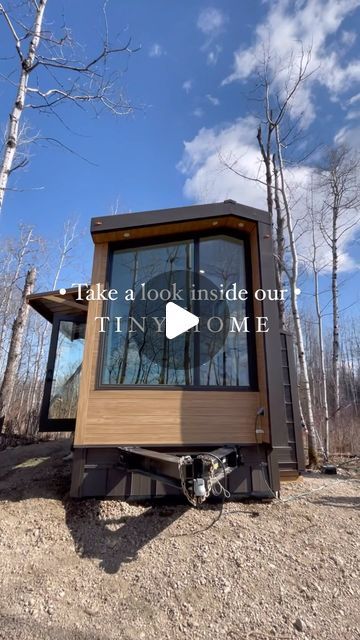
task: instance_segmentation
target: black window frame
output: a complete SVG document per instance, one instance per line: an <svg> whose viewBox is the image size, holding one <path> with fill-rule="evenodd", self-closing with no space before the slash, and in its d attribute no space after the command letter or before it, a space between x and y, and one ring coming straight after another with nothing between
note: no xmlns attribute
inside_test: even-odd
<svg viewBox="0 0 360 640"><path fill-rule="evenodd" d="M199 245L201 239L222 236L243 241L245 264L245 281L248 294L245 306L246 315L249 319L249 333L247 333L247 344L249 385L244 386L194 385L166 385L106 384L102 382L102 374L104 361L106 332L100 333L95 382L95 390L112 390L158 390L217 391L226 392L230 391L255 392L259 391L257 365L257 350L256 346L252 272L251 250L249 234L231 229L220 225L211 230L201 230L194 232L186 232L170 234L156 239L133 240L109 242L105 283L105 288L110 289L110 277L112 269L112 262L114 251L121 250L138 249L169 244L179 242L192 241L194 245L194 267L195 275L199 270ZM101 315L107 317L110 300L105 300L102 305ZM196 366L196 354L195 356L195 368Z"/></svg>
<svg viewBox="0 0 360 640"><path fill-rule="evenodd" d="M76 422L76 418L49 418L49 412L53 379L54 369L56 358L60 324L62 321L71 322L75 324L84 324L86 327L87 317L83 314L75 314L55 313L53 319L46 370L42 399L39 417L39 432L68 432L75 431Z"/></svg>

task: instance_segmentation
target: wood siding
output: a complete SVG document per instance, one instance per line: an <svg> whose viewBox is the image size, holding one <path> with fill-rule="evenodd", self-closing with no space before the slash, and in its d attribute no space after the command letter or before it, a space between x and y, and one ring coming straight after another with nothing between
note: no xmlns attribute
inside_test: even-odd
<svg viewBox="0 0 360 640"><path fill-rule="evenodd" d="M254 423L260 394L244 392L198 391L149 389L129 390L104 390L91 392L88 405L88 414L83 443L88 445L103 444L135 444L152 445L194 444L249 443L254 442Z"/></svg>

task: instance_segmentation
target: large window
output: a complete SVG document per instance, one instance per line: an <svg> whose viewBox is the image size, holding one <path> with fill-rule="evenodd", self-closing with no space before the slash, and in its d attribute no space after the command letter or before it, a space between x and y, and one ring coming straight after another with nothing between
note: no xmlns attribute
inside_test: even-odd
<svg viewBox="0 0 360 640"><path fill-rule="evenodd" d="M48 419L71 419L76 418L79 390L79 382L83 356L85 329L85 324L66 320L60 320L58 327L55 360L53 376L46 381L51 383L48 413Z"/></svg>
<svg viewBox="0 0 360 640"><path fill-rule="evenodd" d="M241 332L229 332L223 346L213 356L211 342L202 341L201 335L191 330L172 341L165 338L165 331L151 334L151 325L147 323L140 336L135 332L140 329L132 319L137 312L136 301L126 300L120 294L117 300L107 302L103 315L111 318L102 337L102 354L100 366L100 385L116 387L121 385L208 387L250 387L249 364L249 334ZM235 282L240 289L247 288L244 240L218 235L165 244L127 249L114 249L111 255L109 286L122 293L129 289L139 293L143 284L165 273L171 286L171 273L182 271L183 277L182 287L187 301L183 306L197 315L196 302L190 302L190 289L195 286L197 274L202 274L218 287L228 288ZM227 301L231 316L240 321L246 314L246 303L238 299ZM143 308L143 315L154 316L154 303L149 310ZM199 358L200 350L209 350L209 358ZM157 316L164 315L164 305L159 302L159 312Z"/></svg>
<svg viewBox="0 0 360 640"><path fill-rule="evenodd" d="M80 377L82 365L85 337L86 317L84 313L73 315L54 315L43 397L40 416L39 430L43 432L60 431L69 431L74 430L78 403Z"/></svg>
<svg viewBox="0 0 360 640"><path fill-rule="evenodd" d="M145 355L141 344L135 339L136 327L130 320L137 316L134 301L128 301L120 294L118 299L108 303L107 315L111 319L106 333L104 357L102 368L102 384L119 385L125 384L136 385L187 385L193 382L192 370L193 372L192 354L189 348L189 334L184 334L176 343L176 353L173 352L175 344L167 341L165 333L154 334L151 325L147 325L142 337L143 341L153 342L153 350L147 346ZM130 289L138 293L141 285L163 274L178 271L188 271L191 276L193 263L193 244L188 242L173 244L159 245L128 250L115 250L112 255L110 281L110 287L122 293ZM154 304L151 305L151 316L159 317L162 313L163 304L159 303L159 312ZM185 356L180 366L174 367L174 359L179 359L179 351ZM145 305L144 313L150 317L149 311ZM162 359L158 357L159 350L163 355ZM122 318L120 325L117 318Z"/></svg>
<svg viewBox="0 0 360 640"><path fill-rule="evenodd" d="M229 237L202 238L199 244L199 263L200 271L219 287L223 286L226 291L233 283L237 284L239 289L246 289L245 259L243 242ZM211 359L199 368L200 385L213 386L249 386L248 347L247 333L234 331L229 332L223 348L216 353ZM240 324L242 319L246 314L246 303L238 299L227 301L231 317L236 318ZM202 347L200 337L200 349Z"/></svg>

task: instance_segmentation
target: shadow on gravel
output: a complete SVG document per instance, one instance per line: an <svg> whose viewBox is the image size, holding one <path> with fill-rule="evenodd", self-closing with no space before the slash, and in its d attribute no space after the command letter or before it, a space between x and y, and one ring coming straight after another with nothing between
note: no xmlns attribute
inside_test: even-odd
<svg viewBox="0 0 360 640"><path fill-rule="evenodd" d="M326 506L331 507L351 508L353 509L360 510L360 498L352 496L333 496L323 496L315 501L313 498L312 502L313 504Z"/></svg>
<svg viewBox="0 0 360 640"><path fill-rule="evenodd" d="M62 499L70 487L71 465L63 461L63 456L68 452L69 446L67 442L42 443L9 449L0 452L0 501L15 501L40 498L54 499L58 498Z"/></svg>
<svg viewBox="0 0 360 640"><path fill-rule="evenodd" d="M161 503L151 505L139 515L122 514L118 517L111 517L111 512L120 512L119 501L109 500L72 500L68 497L71 475L71 463L63 461L63 456L69 452L69 442L56 443L52 442L13 448L0 452L0 501L16 502L33 499L49 499L62 501L65 512L65 521L74 541L76 552L83 557L99 559L101 567L108 573L116 573L122 565L135 559L141 549L164 530L187 510L187 506Z"/></svg>
<svg viewBox="0 0 360 640"><path fill-rule="evenodd" d="M107 640L107 638L100 633L92 633L88 631L84 632L73 627L65 628L54 625L48 626L34 620L8 615L1 614L0 620L1 624L0 631L0 637L9 640L28 640L31 638L38 640Z"/></svg>
<svg viewBox="0 0 360 640"><path fill-rule="evenodd" d="M101 504L105 510L111 511L111 505L117 502L110 500L102 503L97 500L73 501L65 498L64 503L67 525L75 543L75 548L81 557L88 558L95 558L100 560L100 566L105 572L113 574L119 570L122 564L131 562L137 559L139 551L166 529L169 525L179 518L187 511L188 507L184 505L154 504L138 515L127 515L111 518L101 514Z"/></svg>

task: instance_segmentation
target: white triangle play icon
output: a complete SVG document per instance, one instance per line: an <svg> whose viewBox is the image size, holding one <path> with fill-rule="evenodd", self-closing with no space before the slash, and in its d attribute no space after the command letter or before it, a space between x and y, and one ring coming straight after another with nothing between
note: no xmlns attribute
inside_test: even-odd
<svg viewBox="0 0 360 640"><path fill-rule="evenodd" d="M166 336L168 339L172 339L180 335L199 324L199 318L173 302L166 303Z"/></svg>

